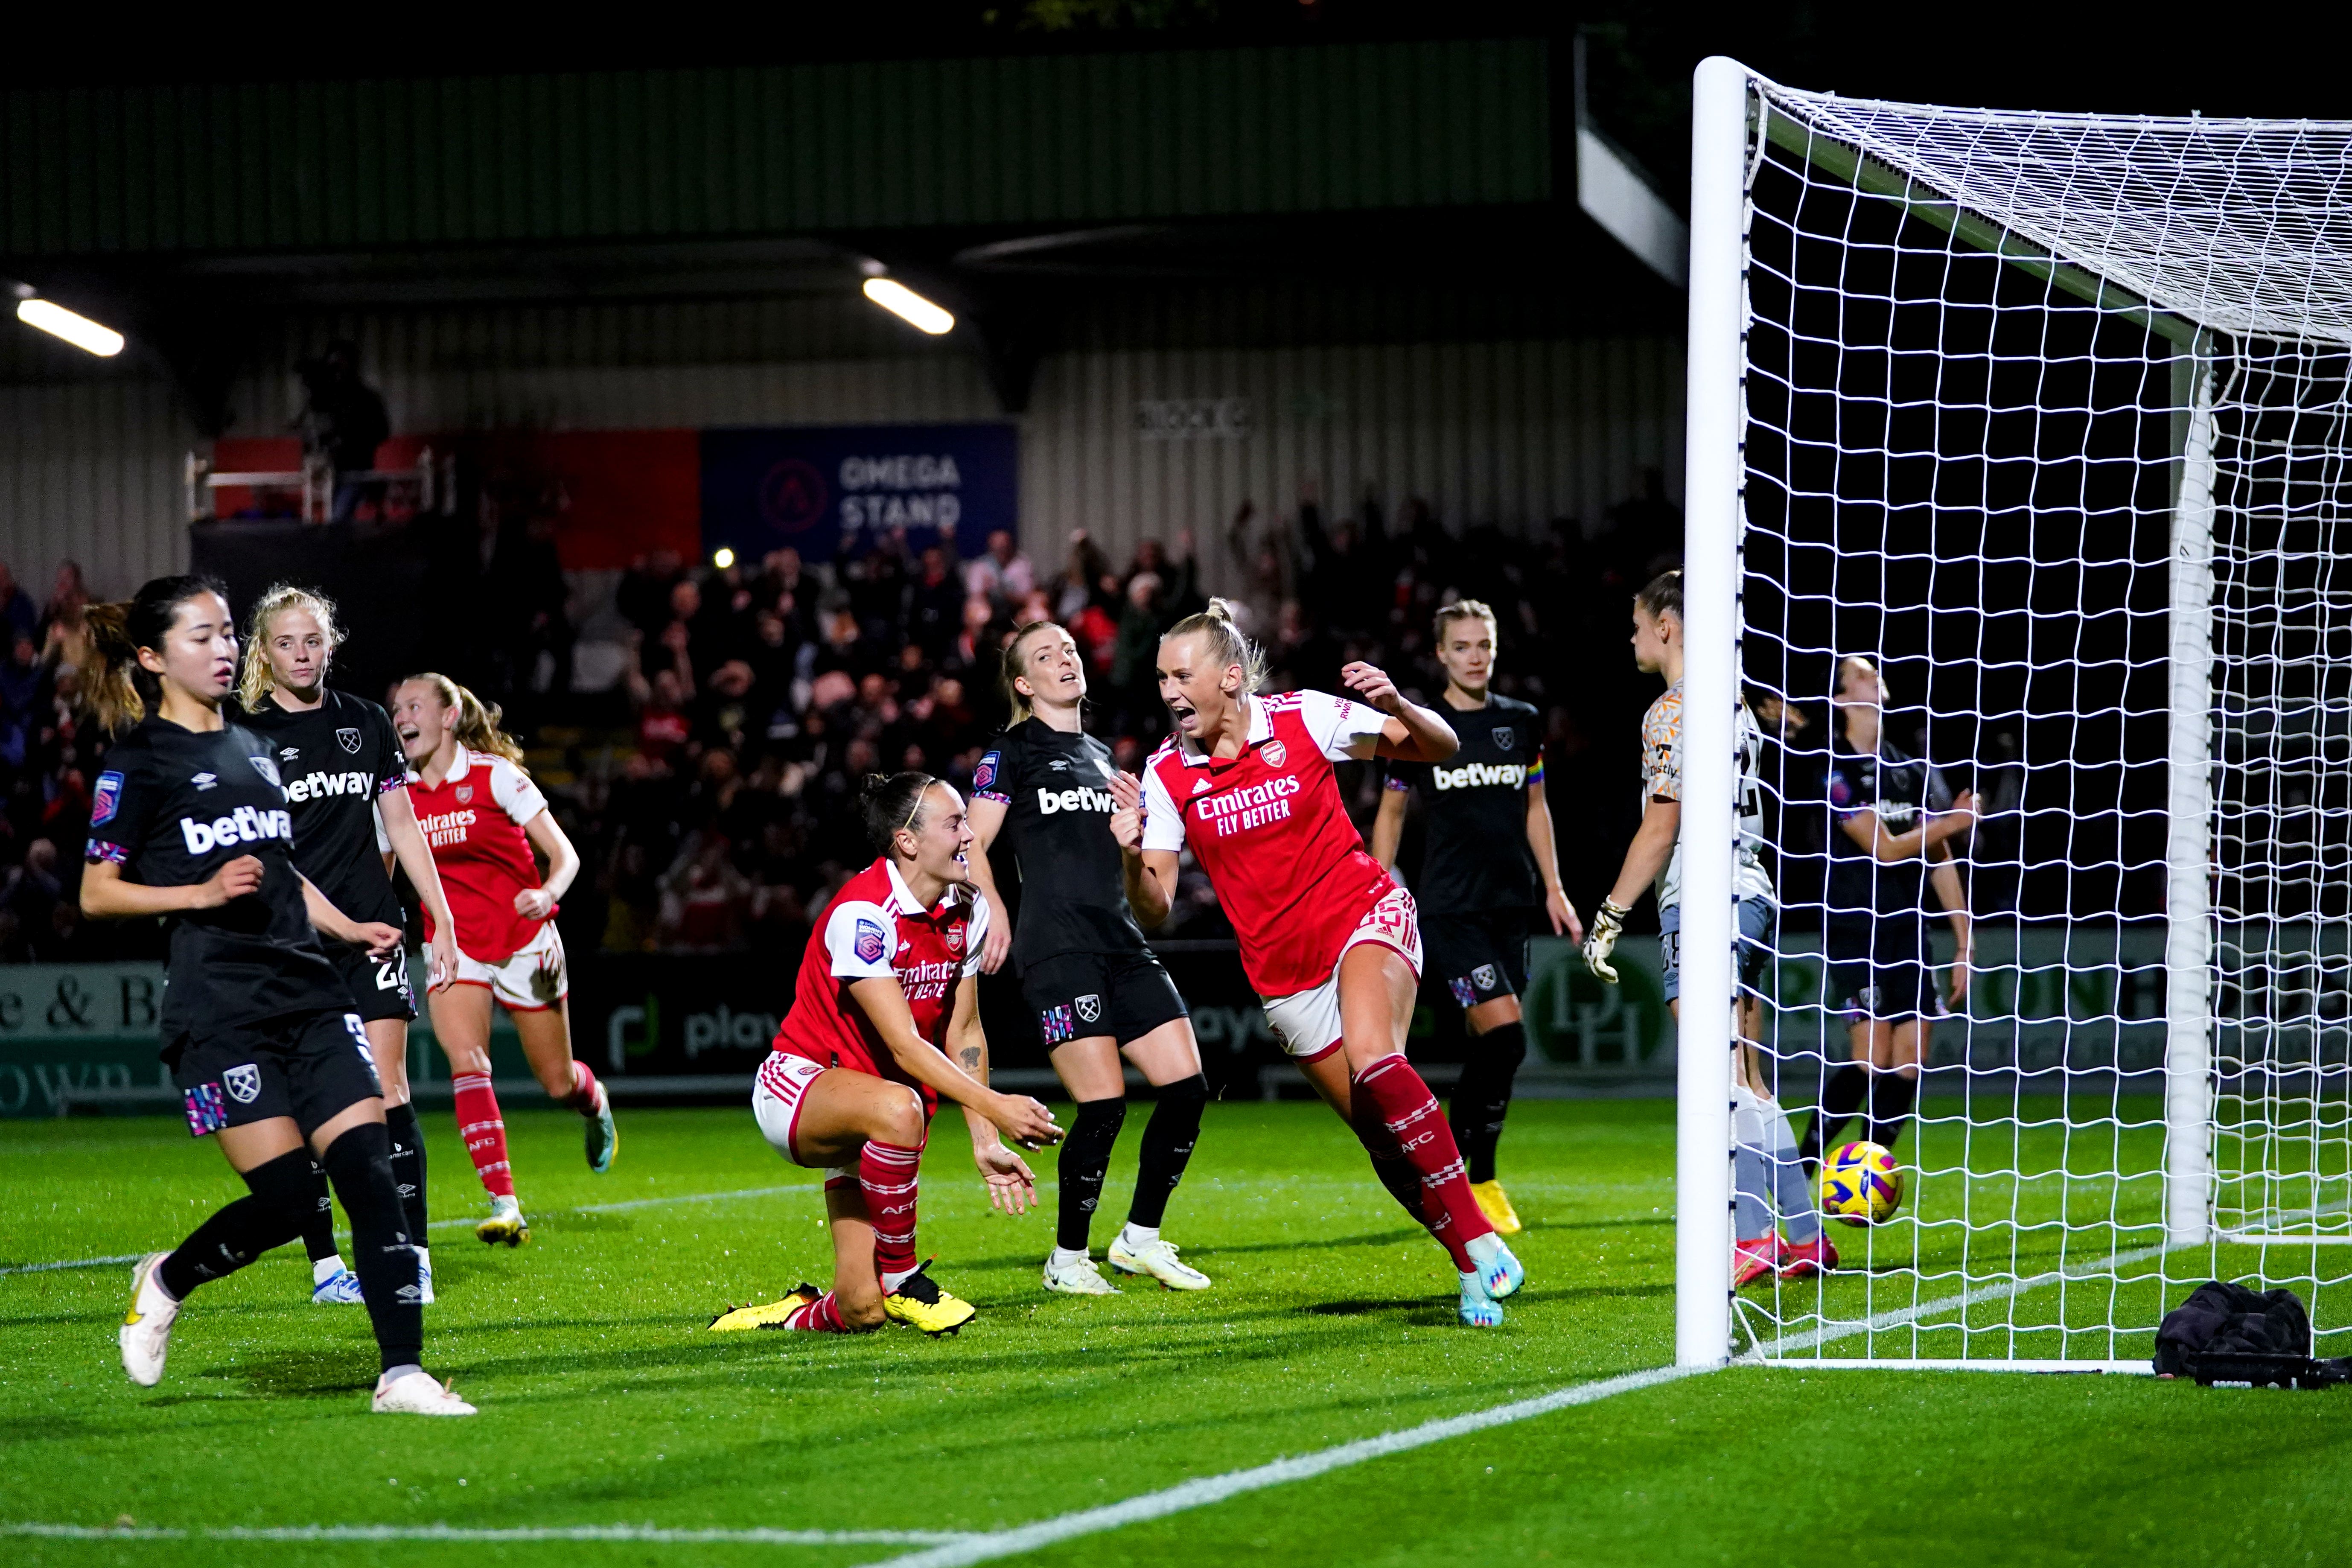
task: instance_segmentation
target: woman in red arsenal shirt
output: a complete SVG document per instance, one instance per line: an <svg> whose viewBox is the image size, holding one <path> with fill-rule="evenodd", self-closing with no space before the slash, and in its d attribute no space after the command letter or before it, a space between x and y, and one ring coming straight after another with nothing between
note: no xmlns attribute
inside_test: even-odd
<svg viewBox="0 0 2352 1568"><path fill-rule="evenodd" d="M1142 779L1115 777L1112 829L1123 850L1129 899L1144 926L1159 925L1173 902L1180 854L1189 846L1236 930L1244 967L1283 1047L1363 1142L1383 1184L1449 1252L1459 1273L1461 1321L1480 1328L1501 1323L1500 1300L1519 1288L1525 1272L1477 1205L1448 1123L1403 1051L1417 990L1422 949L1412 900L1366 851L1334 782L1333 762L1380 756L1404 762L1442 763L1456 751L1459 738L1440 715L1407 700L1381 669L1358 661L1341 671L1349 699L1309 690L1259 697L1263 658L1235 626L1225 601L1213 599L1210 610L1181 620L1160 645L1160 690L1178 730L1148 761Z"/></svg>
<svg viewBox="0 0 2352 1568"><path fill-rule="evenodd" d="M730 1310L712 1321L712 1330L871 1331L894 1319L934 1335L959 1330L975 1310L930 1281L916 1257L917 1174L930 1117L942 1097L961 1105L993 1206L1018 1215L1035 1200L1033 1173L999 1131L1033 1149L1063 1136L1043 1103L990 1089L977 983L989 907L971 884L967 858L974 842L963 801L950 785L916 771L866 779L861 809L879 858L845 883L819 918L799 968L794 998L755 1082L751 1104L763 1137L794 1165L827 1170L825 1201L837 1258L833 1291L803 1284L780 1301Z"/></svg>
<svg viewBox="0 0 2352 1568"><path fill-rule="evenodd" d="M488 1044L493 998L509 1012L534 1074L549 1094L583 1117L588 1163L599 1174L609 1170L618 1142L605 1088L571 1052L564 952L551 916L580 868L579 856L520 763L521 749L498 729L499 711L444 676L428 673L409 678L395 689L391 717L409 766L408 796L435 859L457 930L457 973L454 985L429 1002L434 1032L450 1062L461 1134L491 1201L491 1215L475 1228L483 1242L520 1246L530 1235L515 1193L500 1112L491 1084ZM542 882L532 851L544 854L550 868Z"/></svg>

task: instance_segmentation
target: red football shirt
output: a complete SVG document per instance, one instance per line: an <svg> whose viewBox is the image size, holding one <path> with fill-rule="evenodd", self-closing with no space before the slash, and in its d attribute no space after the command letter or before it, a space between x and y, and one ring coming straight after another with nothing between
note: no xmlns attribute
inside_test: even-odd
<svg viewBox="0 0 2352 1568"><path fill-rule="evenodd" d="M1180 736L1162 745L1146 763L1144 848L1176 851L1189 845L1235 929L1245 974L1261 996L1278 997L1318 987L1332 975L1344 944L1367 912L1395 884L1370 854L1348 816L1333 773L1333 761L1371 756L1386 716L1366 704L1311 690L1250 698L1247 743L1233 760L1215 759Z"/></svg>
<svg viewBox="0 0 2352 1568"><path fill-rule="evenodd" d="M860 978L895 976L903 989L919 1036L941 1051L960 979L977 973L988 920L987 903L968 888L951 888L934 909L919 906L894 866L882 858L845 882L816 922L800 967L793 1000L773 1041L773 1051L906 1083L921 1092L927 1113L936 1110L937 1095L902 1069L848 990Z"/></svg>
<svg viewBox="0 0 2352 1568"><path fill-rule="evenodd" d="M475 752L460 747L453 769L438 786L427 787L414 770L408 775L408 796L435 861L455 921L457 947L467 957L483 963L500 963L530 942L545 922L518 913L513 903L518 893L542 884L523 826L548 809L546 798L520 768L496 754ZM434 931L429 912L425 917L428 940Z"/></svg>

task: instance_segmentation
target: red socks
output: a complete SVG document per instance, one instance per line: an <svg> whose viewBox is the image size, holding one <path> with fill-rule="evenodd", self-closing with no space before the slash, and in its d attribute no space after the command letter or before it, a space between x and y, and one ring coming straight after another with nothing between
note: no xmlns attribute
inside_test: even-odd
<svg viewBox="0 0 2352 1568"><path fill-rule="evenodd" d="M574 1088L572 1094L565 1102L585 1118L593 1118L597 1114L603 1095L602 1088L595 1076L585 1062L575 1058L572 1063Z"/></svg>
<svg viewBox="0 0 2352 1568"><path fill-rule="evenodd" d="M858 1160L858 1179L874 1231L876 1267L886 1292L917 1268L915 1250L919 1167L922 1148L897 1146L868 1139Z"/></svg>
<svg viewBox="0 0 2352 1568"><path fill-rule="evenodd" d="M828 1291L816 1300L795 1310L786 1317L784 1326L787 1330L842 1333L849 1332L840 1314L835 1293Z"/></svg>
<svg viewBox="0 0 2352 1568"><path fill-rule="evenodd" d="M1420 1178L1422 1221L1454 1259L1458 1272L1476 1272L1476 1266L1466 1251L1467 1242L1494 1229L1478 1207L1449 1125L1424 1082L1402 1054L1379 1058L1351 1079L1351 1119L1355 1130L1380 1170L1383 1161L1402 1156Z"/></svg>
<svg viewBox="0 0 2352 1568"><path fill-rule="evenodd" d="M460 1075L453 1079L457 1121L469 1155L487 1191L494 1196L514 1196L515 1189L509 1160L503 1121L488 1075Z"/></svg>

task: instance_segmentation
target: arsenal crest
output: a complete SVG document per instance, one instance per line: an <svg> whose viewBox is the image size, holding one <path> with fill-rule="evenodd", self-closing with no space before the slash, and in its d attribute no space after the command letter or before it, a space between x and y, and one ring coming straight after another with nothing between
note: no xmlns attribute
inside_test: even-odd
<svg viewBox="0 0 2352 1568"><path fill-rule="evenodd" d="M473 787L469 784L462 784L455 787L454 793L457 800L461 804L469 803L473 795Z"/></svg>
<svg viewBox="0 0 2352 1568"><path fill-rule="evenodd" d="M961 952L964 944L965 935L964 926L959 924L949 926L945 933L945 943L951 952Z"/></svg>
<svg viewBox="0 0 2352 1568"><path fill-rule="evenodd" d="M1516 732L1512 726L1499 726L1495 728L1492 732L1494 742L1499 750L1509 752L1515 747Z"/></svg>
<svg viewBox="0 0 2352 1568"><path fill-rule="evenodd" d="M336 733L339 743L347 753L356 755L361 748L362 738L360 730L355 727L338 728Z"/></svg>
<svg viewBox="0 0 2352 1568"><path fill-rule="evenodd" d="M1275 739L1263 744L1260 749L1261 757L1268 766L1279 768L1284 765L1286 756L1286 748L1284 742Z"/></svg>

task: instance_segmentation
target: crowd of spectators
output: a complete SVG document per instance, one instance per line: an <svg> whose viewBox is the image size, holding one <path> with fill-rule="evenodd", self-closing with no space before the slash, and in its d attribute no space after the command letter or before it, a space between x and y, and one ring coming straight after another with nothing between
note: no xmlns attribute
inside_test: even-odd
<svg viewBox="0 0 2352 1568"><path fill-rule="evenodd" d="M1654 491L1616 510L1594 540L1571 520L1528 534L1479 524L1451 531L1424 502L1408 501L1393 519L1371 499L1332 510L1310 489L1278 511L1246 504L1210 539L1144 540L1122 563L1083 530L1065 541L1059 560L1036 562L1002 531L968 561L944 538L891 533L822 563L787 550L716 569L656 551L633 564L616 586L613 606L628 625L624 676L598 723L541 723L522 735L586 867L560 916L572 952L793 952L833 888L871 858L855 810L859 778L877 769L919 768L963 787L1006 710L999 680L1002 645L1018 624L1053 618L1069 628L1090 666L1091 725L1132 770L1167 731L1153 668L1160 636L1205 602L1203 548L1225 552L1220 581L1238 584L1249 630L1266 646L1274 687L1338 689L1339 667L1358 658L1382 664L1409 692L1433 700L1443 680L1430 655L1432 612L1449 598L1481 598L1499 614L1503 651L1495 688L1544 710L1549 792L1570 895L1588 906L1601 891L1639 813L1633 735L1655 682L1634 672L1624 643L1629 596L1679 537L1678 521ZM73 905L89 793L100 748L78 686L88 645L80 571L68 563L40 606L0 566L0 608L12 646L0 673L0 774L7 792L0 858L0 962L131 956L152 935L85 929ZM530 719L530 655L520 648L455 675ZM1187 875L1168 936L1214 936L1227 930L1204 879ZM1376 767L1346 765L1341 781L1366 826L1378 802ZM1409 826L1402 859L1410 876L1419 837Z"/></svg>

